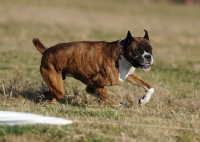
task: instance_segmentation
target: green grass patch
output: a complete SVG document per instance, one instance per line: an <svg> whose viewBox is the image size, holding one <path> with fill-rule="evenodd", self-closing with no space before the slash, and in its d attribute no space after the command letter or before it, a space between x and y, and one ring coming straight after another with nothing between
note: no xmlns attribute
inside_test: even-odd
<svg viewBox="0 0 200 142"><path fill-rule="evenodd" d="M0 67L0 110L27 112L70 119L76 121L72 125L64 126L35 125L21 126L0 126L0 141L39 141L37 142L52 141L101 142L106 141L110 142L117 141L165 141L169 142L180 141L185 141L189 142L200 141L200 126L199 115L200 97L199 93L200 89L200 60L199 56L200 50L200 38L199 34L200 12L199 5L189 6L176 4L162 3L127 1L112 0L108 1L95 1L91 0L87 1L71 1L67 0L55 1L28 1L20 0L16 3L14 0L0 2ZM138 106L138 99L142 97L145 93L143 89L127 82L123 82L116 86L106 87L106 89L112 99L119 100L127 104L127 108L117 108L109 105L87 94L85 90L85 85L74 79L68 78L64 81L65 89L65 97L58 102L54 103L42 101L44 91L48 89L41 76L39 70L41 55L36 49L32 43L32 38L39 37L46 47L62 42L86 40L102 40L111 41L125 38L127 31L130 30L133 36L144 36L144 29L148 30L155 60L154 64L150 72L146 73L136 69L136 72L155 87L155 92L149 103L142 107Z"/></svg>

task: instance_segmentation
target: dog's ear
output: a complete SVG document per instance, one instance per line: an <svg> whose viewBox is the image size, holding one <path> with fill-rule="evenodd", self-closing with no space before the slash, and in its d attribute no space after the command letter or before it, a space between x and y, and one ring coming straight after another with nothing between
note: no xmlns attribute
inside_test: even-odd
<svg viewBox="0 0 200 142"><path fill-rule="evenodd" d="M147 39L149 42L149 39L148 32L144 29L145 32L144 39Z"/></svg>
<svg viewBox="0 0 200 142"><path fill-rule="evenodd" d="M125 39L125 42L127 46L134 40L129 30Z"/></svg>

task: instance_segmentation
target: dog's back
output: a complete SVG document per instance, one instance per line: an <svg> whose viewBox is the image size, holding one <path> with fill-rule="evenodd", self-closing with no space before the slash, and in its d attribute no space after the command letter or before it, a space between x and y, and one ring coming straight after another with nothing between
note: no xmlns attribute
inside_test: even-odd
<svg viewBox="0 0 200 142"><path fill-rule="evenodd" d="M108 85L113 85L118 83L118 78L115 77L118 76L118 71L116 67L116 61L119 55L118 56L115 52L120 50L115 50L116 46L112 46L112 43L99 41L99 42L82 41L78 42L60 43L56 45L49 48L45 48L42 44L42 43L37 41L35 45L38 50L43 54L41 62L41 66L45 66L45 68L48 66L54 66L56 70L62 74L63 78L66 78L63 76L72 76L86 84L90 84L93 85L97 83L97 80L99 80L98 84L99 83L103 84L107 86ZM102 83L103 77L101 76L107 76L108 80L104 83ZM114 80L113 81L109 83L105 83L110 80ZM107 74L111 74L108 77ZM104 70L101 69L104 68Z"/></svg>

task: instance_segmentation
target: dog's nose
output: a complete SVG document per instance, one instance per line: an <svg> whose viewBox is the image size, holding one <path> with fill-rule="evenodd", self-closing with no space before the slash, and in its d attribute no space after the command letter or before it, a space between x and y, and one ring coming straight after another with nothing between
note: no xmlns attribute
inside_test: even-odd
<svg viewBox="0 0 200 142"><path fill-rule="evenodd" d="M151 60L151 55L148 54L144 56L146 60L150 62Z"/></svg>

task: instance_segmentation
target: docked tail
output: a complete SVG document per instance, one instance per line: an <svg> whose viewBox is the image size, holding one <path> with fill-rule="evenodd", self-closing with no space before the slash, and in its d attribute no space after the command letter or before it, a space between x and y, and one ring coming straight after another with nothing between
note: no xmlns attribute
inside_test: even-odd
<svg viewBox="0 0 200 142"><path fill-rule="evenodd" d="M42 55L43 53L46 49L46 47L42 44L40 40L36 38L35 38L31 41L33 41L33 43L37 49Z"/></svg>

